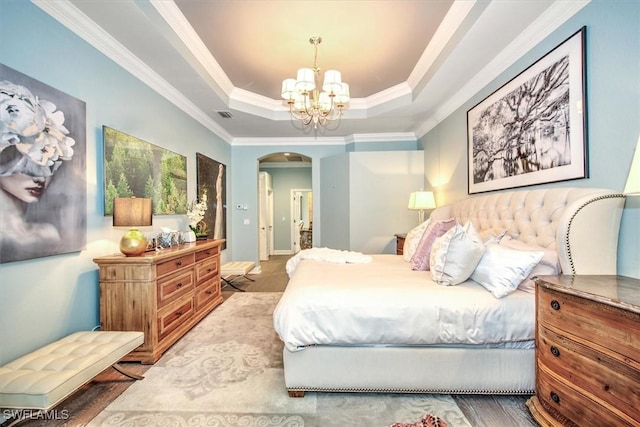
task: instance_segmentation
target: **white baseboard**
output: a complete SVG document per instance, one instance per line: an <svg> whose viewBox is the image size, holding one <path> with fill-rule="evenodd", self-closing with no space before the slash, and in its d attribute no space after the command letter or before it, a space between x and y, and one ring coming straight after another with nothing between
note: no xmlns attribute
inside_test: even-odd
<svg viewBox="0 0 640 427"><path fill-rule="evenodd" d="M274 250L274 255L292 255L295 253L291 250Z"/></svg>

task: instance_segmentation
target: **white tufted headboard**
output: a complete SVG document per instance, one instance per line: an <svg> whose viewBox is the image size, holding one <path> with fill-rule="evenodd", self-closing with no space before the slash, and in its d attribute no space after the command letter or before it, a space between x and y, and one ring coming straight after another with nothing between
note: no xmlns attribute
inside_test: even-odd
<svg viewBox="0 0 640 427"><path fill-rule="evenodd" d="M454 217L462 224L470 220L478 231L506 231L511 238L557 251L563 274L616 274L618 235L621 217L624 204L624 195L611 190L591 188L569 187L515 191L476 196L435 209L430 217L435 220Z"/></svg>

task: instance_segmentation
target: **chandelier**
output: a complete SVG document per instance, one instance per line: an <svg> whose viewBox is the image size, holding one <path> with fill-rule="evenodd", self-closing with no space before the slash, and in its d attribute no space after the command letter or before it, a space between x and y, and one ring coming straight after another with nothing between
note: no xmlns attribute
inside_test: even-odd
<svg viewBox="0 0 640 427"><path fill-rule="evenodd" d="M320 91L318 86L320 69L317 63L318 46L322 41L322 37L314 36L308 40L315 48L313 68L302 68L297 71L297 79L290 78L282 81L282 98L287 102L293 122L300 121L303 129L318 129L318 125L326 128L329 123L340 119L346 104L349 100L349 85L341 81L341 73L336 70L327 70L324 75L324 81Z"/></svg>

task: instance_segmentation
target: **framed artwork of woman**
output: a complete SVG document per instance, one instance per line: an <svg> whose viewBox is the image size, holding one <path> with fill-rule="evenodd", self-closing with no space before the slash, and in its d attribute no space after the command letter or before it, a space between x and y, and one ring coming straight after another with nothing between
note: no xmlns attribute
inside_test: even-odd
<svg viewBox="0 0 640 427"><path fill-rule="evenodd" d="M0 63L0 263L4 263L80 251L86 247L86 107L84 102L8 67Z"/></svg>

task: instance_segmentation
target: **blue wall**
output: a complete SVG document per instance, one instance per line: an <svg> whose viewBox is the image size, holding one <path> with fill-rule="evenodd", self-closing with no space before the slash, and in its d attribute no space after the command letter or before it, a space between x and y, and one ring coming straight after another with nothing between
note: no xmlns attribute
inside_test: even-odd
<svg viewBox="0 0 640 427"><path fill-rule="evenodd" d="M640 134L640 1L618 1L594 0L547 38L524 56L421 139L424 148L426 187L435 189L438 204L448 203L467 197L466 112L480 101L507 82L582 27L586 25L587 37L586 48L589 178L567 182L542 185L537 187L573 186L606 188L623 191L634 150ZM621 226L618 255L618 272L623 275L640 278L640 203L636 197L627 199Z"/></svg>
<svg viewBox="0 0 640 427"><path fill-rule="evenodd" d="M81 252L19 262L0 264L0 365L76 330L89 330L99 324L97 270L92 258L118 251L118 242L122 232L111 227L111 217L103 217L102 148L101 128L104 124L186 156L188 163L189 200L195 199L195 151L230 165L231 149L228 144L54 20L30 2L0 0L0 62L29 76L86 102L87 154L87 249ZM164 225L176 229L186 229L186 215L154 217L154 225L145 231L153 231Z"/></svg>

